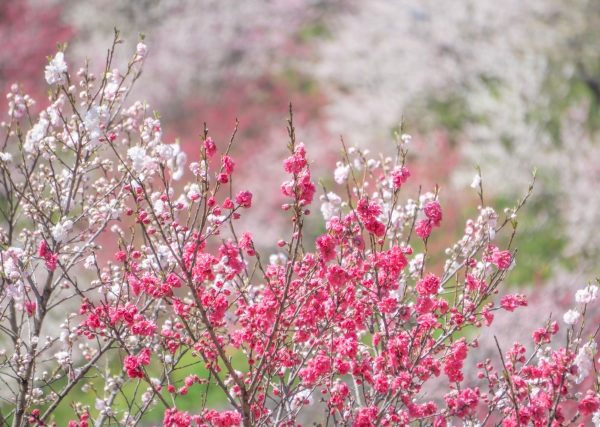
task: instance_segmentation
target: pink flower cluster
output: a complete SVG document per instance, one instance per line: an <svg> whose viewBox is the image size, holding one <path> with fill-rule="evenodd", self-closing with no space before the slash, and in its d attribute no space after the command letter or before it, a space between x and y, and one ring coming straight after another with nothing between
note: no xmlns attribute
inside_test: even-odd
<svg viewBox="0 0 600 427"><path fill-rule="evenodd" d="M284 163L284 170L288 173L293 175L292 179L281 184L281 191L283 195L289 198L296 199L304 206L309 205L312 201L316 190L314 185L311 180L311 175L306 158L306 151L303 143L299 143L293 150L292 154ZM289 205L284 205L284 209L287 209Z"/></svg>
<svg viewBox="0 0 600 427"><path fill-rule="evenodd" d="M58 258L57 254L52 252L45 240L42 240L39 245L38 252L38 256L43 259L46 267L49 271L55 271L57 266Z"/></svg>
<svg viewBox="0 0 600 427"><path fill-rule="evenodd" d="M415 230L418 236L423 239L427 239L431 233L434 227L439 227L442 219L442 212L441 207L438 201L434 199L434 201L427 202L423 209L426 218L420 220L417 224Z"/></svg>
<svg viewBox="0 0 600 427"><path fill-rule="evenodd" d="M124 360L124 368L130 378L144 378L144 372L143 367L150 364L150 351L148 348L144 348L138 355L131 355L127 356Z"/></svg>

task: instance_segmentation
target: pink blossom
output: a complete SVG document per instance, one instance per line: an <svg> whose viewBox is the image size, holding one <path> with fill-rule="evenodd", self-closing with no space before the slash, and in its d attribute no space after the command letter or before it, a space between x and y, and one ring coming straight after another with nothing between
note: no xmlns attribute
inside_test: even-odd
<svg viewBox="0 0 600 427"><path fill-rule="evenodd" d="M252 204L252 198L253 196L251 192L247 191L241 191L236 197L236 203L240 206L244 208L250 208Z"/></svg>
<svg viewBox="0 0 600 427"><path fill-rule="evenodd" d="M373 406L369 407L364 407L359 409L353 424L353 427L375 427L377 420L377 411L378 413L377 407Z"/></svg>
<svg viewBox="0 0 600 427"><path fill-rule="evenodd" d="M39 245L38 250L38 255L44 259L46 267L49 271L55 271L57 266L58 259L58 255L52 252L47 244L45 240L42 240Z"/></svg>
<svg viewBox="0 0 600 427"><path fill-rule="evenodd" d="M393 187L394 185L394 189L400 189L402 185L402 184L407 183L406 182L410 176L410 171L405 167L397 167L391 172Z"/></svg>
<svg viewBox="0 0 600 427"><path fill-rule="evenodd" d="M416 288L417 292L421 295L433 295L437 294L440 286L440 279L432 273L429 273L422 279L417 283Z"/></svg>
<svg viewBox="0 0 600 427"><path fill-rule="evenodd" d="M325 234L317 238L316 242L317 248L320 254L324 261L328 261L334 258L336 254L335 250L336 246L335 240L332 236Z"/></svg>
<svg viewBox="0 0 600 427"><path fill-rule="evenodd" d="M144 378L144 373L143 366L149 365L150 361L150 351L148 348L144 348L137 356L133 355L129 355L125 357L124 362L124 368L130 378Z"/></svg>
<svg viewBox="0 0 600 427"><path fill-rule="evenodd" d="M508 311L514 311L518 307L523 306L527 306L527 301L524 295L518 294L514 295L510 294L503 297L502 296L501 303L501 307Z"/></svg>
<svg viewBox="0 0 600 427"><path fill-rule="evenodd" d="M592 391L588 390L585 396L580 401L578 405L579 411L585 416L592 414L600 409L600 397Z"/></svg>
<svg viewBox="0 0 600 427"><path fill-rule="evenodd" d="M165 410L163 421L163 425L166 427L190 427L192 424L192 417L186 412L179 411L174 408Z"/></svg>
<svg viewBox="0 0 600 427"><path fill-rule="evenodd" d="M421 238L424 240L429 237L432 231L432 224L430 220L426 219L422 219L417 222L415 229L416 234Z"/></svg>
<svg viewBox="0 0 600 427"><path fill-rule="evenodd" d="M492 263L498 267L498 269L504 270L509 268L512 262L512 255L510 251L501 251L495 250L492 255Z"/></svg>
<svg viewBox="0 0 600 427"><path fill-rule="evenodd" d="M222 167L224 171L225 174L230 175L233 173L234 169L235 163L231 157L226 155L227 156L223 156L222 161Z"/></svg>
<svg viewBox="0 0 600 427"><path fill-rule="evenodd" d="M441 207L438 201L434 200L427 203L424 208L424 212L426 216L431 222L433 226L439 226L441 222L442 218L442 212Z"/></svg>

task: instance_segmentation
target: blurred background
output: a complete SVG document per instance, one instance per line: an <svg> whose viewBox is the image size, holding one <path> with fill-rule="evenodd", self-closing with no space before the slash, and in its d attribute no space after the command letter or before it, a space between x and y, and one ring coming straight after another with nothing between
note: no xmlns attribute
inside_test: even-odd
<svg viewBox="0 0 600 427"><path fill-rule="evenodd" d="M0 87L6 92L12 82L19 82L44 106L43 68L58 43L68 43L66 59L73 73L87 58L100 70L117 26L125 43L119 50L124 66L143 32L149 51L143 75L132 98L146 101L160 113L168 140L179 138L193 160L205 121L214 139L224 146L238 117L241 123L235 154L242 179L255 194L254 222L246 225L267 246L278 240L281 224L277 207L282 203L277 190L282 179L281 163L286 147L287 103L293 102L298 134L306 144L316 172L325 186L333 180L324 170L333 166L341 148L340 135L348 144L390 153L393 133L401 124L413 137L410 164L414 182L422 183L427 191L440 183L446 224L438 238L441 249L460 234L466 218L473 215L479 199L469 186L479 165L482 171L486 203L500 209L512 205L526 192L534 167L538 177L533 195L520 217L517 264L509 278L509 286L531 295L530 307L517 316L498 317L495 332L507 340L524 339L552 313L564 313L571 295L599 272L600 232L600 142L598 133L600 97L600 3L596 0L460 0L442 2L433 0L286 0L282 1L190 0L77 1L73 0L0 0Z"/></svg>

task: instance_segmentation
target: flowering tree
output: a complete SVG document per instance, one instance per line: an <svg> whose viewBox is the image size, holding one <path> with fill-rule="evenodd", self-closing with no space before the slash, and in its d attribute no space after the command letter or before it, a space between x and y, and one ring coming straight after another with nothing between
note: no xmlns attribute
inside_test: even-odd
<svg viewBox="0 0 600 427"><path fill-rule="evenodd" d="M475 219L467 221L464 235L443 254L445 261L440 271L432 271L432 235L443 223L439 187L408 200L402 193L410 174L406 161L409 135L398 135L394 157L371 157L363 150L347 147L333 174L336 187L323 192L321 210L326 230L312 241L307 226L317 191L305 145L298 142L291 109L288 123L289 153L282 166L288 178L280 188L289 227L273 256L258 251L249 232L238 228L238 220L252 211L253 195L235 182L236 163L230 154L236 135L220 150L206 128L190 165L177 145L163 143L160 119L145 103L127 101L130 90L139 76L147 48L142 42L123 71L113 65L117 35L100 78L84 67L73 74L60 50L46 67L45 78L50 87L50 104L37 118L28 113L32 100L13 87L0 156L2 203L0 328L4 348L0 361L3 392L2 420L13 426L53 424L58 407L70 401L73 415L68 426L138 425L159 409L164 426L295 425L312 417L324 425L447 425L461 419L466 426L491 422L509 426L568 425L600 418L595 355L584 320L586 307L597 299L598 286L591 284L576 293L577 309L565 316L567 337L563 345L549 346L560 325L552 319L541 319L530 355L522 344L497 343L498 354L480 364L480 385L467 385L462 371L468 354L476 352L477 341L469 338L471 329L490 325L498 312L511 312L527 303L522 295L495 296L514 262L516 251L512 246L518 214L528 195L502 217L484 203L482 183L477 183L481 203ZM192 412L181 409L193 389L217 390L225 404L210 406L204 396ZM433 401L424 391L434 380L443 386L443 400ZM74 389L83 387L94 396L95 404L72 400ZM115 253L107 254L101 243L113 240ZM585 378L589 385L583 391L575 386Z"/></svg>

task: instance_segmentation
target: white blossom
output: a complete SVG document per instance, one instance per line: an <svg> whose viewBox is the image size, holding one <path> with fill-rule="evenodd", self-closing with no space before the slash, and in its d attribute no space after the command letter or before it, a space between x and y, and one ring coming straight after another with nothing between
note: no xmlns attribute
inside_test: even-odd
<svg viewBox="0 0 600 427"><path fill-rule="evenodd" d="M154 209L156 215L160 216L164 213L169 211L169 207L167 203L163 202L164 201L159 198L157 198L157 199L153 201L153 211Z"/></svg>
<svg viewBox="0 0 600 427"><path fill-rule="evenodd" d="M41 117L39 121L30 129L26 136L26 139L23 145L24 150L29 153L33 153L39 148L38 146L42 139L46 137L50 123L45 117Z"/></svg>
<svg viewBox="0 0 600 427"><path fill-rule="evenodd" d="M367 162L367 167L369 170L373 170L377 168L379 166L380 162L374 159L368 159Z"/></svg>
<svg viewBox="0 0 600 427"><path fill-rule="evenodd" d="M62 366L64 366L70 363L70 356L69 352L65 351L62 351L55 353L54 356L58 363Z"/></svg>
<svg viewBox="0 0 600 427"><path fill-rule="evenodd" d="M95 408L100 411L103 411L106 407L106 401L103 399L96 398L95 404Z"/></svg>
<svg viewBox="0 0 600 427"><path fill-rule="evenodd" d="M71 231L73 227L73 222L70 220L66 220L56 224L52 229L52 235L57 243L63 242L67 238L69 231Z"/></svg>
<svg viewBox="0 0 600 427"><path fill-rule="evenodd" d="M128 149L128 157L131 159L133 168L137 172L141 172L147 169L152 169L155 164L153 158L147 154L146 148L139 146L135 146Z"/></svg>
<svg viewBox="0 0 600 427"><path fill-rule="evenodd" d="M290 406L292 411L294 411L305 405L309 405L313 402L312 393L311 389L304 389L296 393L291 402Z"/></svg>
<svg viewBox="0 0 600 427"><path fill-rule="evenodd" d="M181 150L180 146L177 142L177 144L172 144L173 153L171 157L168 162L168 165L171 170L172 174L172 178L177 181L183 177L184 170L187 159L187 156L185 152Z"/></svg>
<svg viewBox="0 0 600 427"><path fill-rule="evenodd" d="M350 170L350 166L348 165L344 165L343 163L339 162L338 162L336 168L334 172L334 179L337 184L344 184L348 179L349 174Z"/></svg>
<svg viewBox="0 0 600 427"><path fill-rule="evenodd" d="M284 265L287 261L287 257L282 253L278 253L276 254L271 254L269 257L269 263L272 265Z"/></svg>
<svg viewBox="0 0 600 427"><path fill-rule="evenodd" d="M563 319L566 324L571 325L575 324L579 319L580 317L580 313L576 310L569 310L563 315Z"/></svg>
<svg viewBox="0 0 600 427"><path fill-rule="evenodd" d="M598 291L598 287L595 285L587 285L586 288L578 290L575 294L575 299L577 303L587 304L593 301L597 298Z"/></svg>
<svg viewBox="0 0 600 427"><path fill-rule="evenodd" d="M138 59L144 59L147 53L147 47L144 43L140 42L139 42L136 47L136 52Z"/></svg>
<svg viewBox="0 0 600 427"><path fill-rule="evenodd" d="M66 63L64 60L64 56L63 52L57 52L53 59L48 64L45 69L45 77L46 81L49 85L58 84L62 84L66 83L66 73L68 68Z"/></svg>
<svg viewBox="0 0 600 427"><path fill-rule="evenodd" d="M574 360L574 364L578 369L578 374L575 379L575 383L578 384L582 383L585 378L589 375L593 367L594 359L597 350L597 346L595 341L589 341L584 345L580 348L578 353Z"/></svg>
<svg viewBox="0 0 600 427"><path fill-rule="evenodd" d="M327 221L334 217L340 215L340 210L342 199L336 194L332 192L328 192L326 196L321 196L321 200L323 200L321 207L321 211L324 218Z"/></svg>
<svg viewBox="0 0 600 427"><path fill-rule="evenodd" d="M146 391L148 392L143 393L141 397L141 401L145 404L149 403L152 399L153 397L153 393L150 391Z"/></svg>
<svg viewBox="0 0 600 427"><path fill-rule="evenodd" d="M166 161L164 162L171 160L174 154L175 150L174 147L176 146L173 144L159 144L159 145L155 147L155 151L158 157L161 161Z"/></svg>
<svg viewBox="0 0 600 427"><path fill-rule="evenodd" d="M198 184L191 184L187 193L187 197L192 201L194 201L198 200L201 196L201 190Z"/></svg>
<svg viewBox="0 0 600 427"><path fill-rule="evenodd" d="M409 271L411 275L415 276L419 275L423 266L424 258L424 254L422 253L418 253L410 260L409 265Z"/></svg>
<svg viewBox="0 0 600 427"><path fill-rule="evenodd" d="M5 258L3 261L2 266L3 274L8 278L11 280L15 280L19 278L20 276L20 272L16 263L14 259L12 258Z"/></svg>
<svg viewBox="0 0 600 427"><path fill-rule="evenodd" d="M112 100L114 100L119 90L123 90L124 88L120 86L119 82L113 77L111 77L111 81L107 84L106 85L104 89L104 93L107 99Z"/></svg>
<svg viewBox="0 0 600 427"><path fill-rule="evenodd" d="M97 106L93 105L87 112L84 120L84 124L88 132L89 140L88 150L95 148L98 144L103 132L103 129L109 119L109 112L107 106Z"/></svg>

